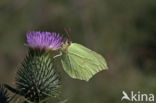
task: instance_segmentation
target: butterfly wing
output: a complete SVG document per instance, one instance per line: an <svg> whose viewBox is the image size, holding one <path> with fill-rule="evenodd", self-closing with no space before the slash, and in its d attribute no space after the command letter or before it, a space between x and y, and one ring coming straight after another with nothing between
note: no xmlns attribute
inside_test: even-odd
<svg viewBox="0 0 156 103"><path fill-rule="evenodd" d="M90 78L98 72L102 70L107 69L107 66L105 61L104 58L95 52L81 45L76 43L72 43L68 48L69 53L68 53L65 51L64 50L62 57L61 55L61 60L63 67L67 74L69 74L72 78L84 80L88 81Z"/></svg>
<svg viewBox="0 0 156 103"><path fill-rule="evenodd" d="M100 70L108 69L106 61L103 56L95 52L95 51L93 51L79 44L76 43L73 43L73 44L75 47L79 47L79 50L83 50L81 51L82 52L84 53L84 55L82 54L84 57L86 54L90 54L88 56L94 55L94 57L90 57L90 60L92 58L92 61L94 61L95 63L98 64L99 67L100 68ZM74 51L76 53L77 52L77 53L79 52L78 49L75 48L75 49L74 49L75 51ZM96 61L95 58L96 58ZM86 54L85 54L86 53Z"/></svg>

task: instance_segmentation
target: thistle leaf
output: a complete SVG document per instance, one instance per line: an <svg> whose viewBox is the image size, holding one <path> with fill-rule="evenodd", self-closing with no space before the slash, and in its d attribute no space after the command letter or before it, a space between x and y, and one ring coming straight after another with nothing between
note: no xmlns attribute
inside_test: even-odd
<svg viewBox="0 0 156 103"><path fill-rule="evenodd" d="M1 86L0 84L0 103L9 103L9 96L7 91L2 84Z"/></svg>

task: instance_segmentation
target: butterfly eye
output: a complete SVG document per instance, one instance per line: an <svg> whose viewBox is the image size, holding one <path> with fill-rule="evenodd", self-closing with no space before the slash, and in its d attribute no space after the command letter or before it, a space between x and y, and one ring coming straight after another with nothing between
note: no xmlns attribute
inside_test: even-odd
<svg viewBox="0 0 156 103"><path fill-rule="evenodd" d="M69 45L72 44L72 41L69 41L68 43Z"/></svg>
<svg viewBox="0 0 156 103"><path fill-rule="evenodd" d="M68 38L67 43L68 45L72 44L72 40L71 42Z"/></svg>

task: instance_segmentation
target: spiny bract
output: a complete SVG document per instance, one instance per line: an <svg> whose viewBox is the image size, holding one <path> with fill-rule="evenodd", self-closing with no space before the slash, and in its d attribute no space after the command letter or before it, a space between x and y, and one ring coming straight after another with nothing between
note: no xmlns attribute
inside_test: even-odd
<svg viewBox="0 0 156 103"><path fill-rule="evenodd" d="M31 101L39 101L44 99L45 97L54 96L58 95L60 91L60 79L59 75L55 72L54 62L49 52L42 50L41 51L39 50L29 49L28 55L26 57L23 64L22 63L22 67L18 70L17 75L18 75L16 81L17 87L20 92L20 94L24 96L26 98Z"/></svg>

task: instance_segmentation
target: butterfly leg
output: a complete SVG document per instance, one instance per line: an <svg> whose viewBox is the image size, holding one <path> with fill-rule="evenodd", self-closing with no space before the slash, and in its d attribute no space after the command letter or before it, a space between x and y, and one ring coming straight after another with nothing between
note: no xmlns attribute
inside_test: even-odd
<svg viewBox="0 0 156 103"><path fill-rule="evenodd" d="M61 52L57 55L53 57L54 59L62 55L62 52L60 51Z"/></svg>

